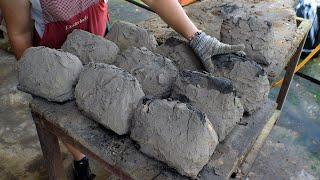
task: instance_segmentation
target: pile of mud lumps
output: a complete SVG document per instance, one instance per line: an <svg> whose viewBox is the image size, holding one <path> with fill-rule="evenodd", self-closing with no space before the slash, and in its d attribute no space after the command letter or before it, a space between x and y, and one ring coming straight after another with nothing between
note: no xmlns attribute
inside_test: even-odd
<svg viewBox="0 0 320 180"><path fill-rule="evenodd" d="M214 152L217 145L225 139L241 120L244 112L253 113L261 107L267 99L267 95L270 89L267 75L262 67L254 61L231 54L216 56L212 58L215 68L215 74L205 73L199 60L194 54L186 42L180 39L170 38L160 46L158 46L153 35L146 30L132 24L118 21L113 27L107 37L103 38L77 29L70 35L62 47L65 52L42 47L28 49L20 61L19 81L21 89L51 101L62 102L75 98L77 106L82 113L119 135L130 134L131 139L137 143L143 153L165 163L174 168L183 175L195 178L207 163Z"/></svg>
<svg viewBox="0 0 320 180"><path fill-rule="evenodd" d="M264 103L267 100L270 88L270 85L267 74L263 67L254 61L250 59L242 57L232 54L222 55L214 56L212 59L215 69L213 75L217 77L223 77L227 78L231 81L234 88L237 96L240 100L244 108L245 112L250 114L254 112L260 108ZM163 55L172 60L180 71L188 70L201 72L205 70L204 69L201 64L199 59L195 55L187 44L187 42L171 37L165 41L165 43L161 45L157 48L155 52L158 52Z"/></svg>
<svg viewBox="0 0 320 180"><path fill-rule="evenodd" d="M242 0L238 1L226 0L205 0L189 6L185 8L186 13L197 26L201 30L210 35L215 37L225 43L234 44L240 43L245 44L246 48L247 57L255 61L266 69L267 74L270 81L275 81L287 63L289 52L295 47L292 47L297 28L294 8L295 0L264 1L260 0ZM171 36L181 39L176 33L163 22L160 18L156 17L140 23L138 25L151 31L156 35L157 41L163 43Z"/></svg>

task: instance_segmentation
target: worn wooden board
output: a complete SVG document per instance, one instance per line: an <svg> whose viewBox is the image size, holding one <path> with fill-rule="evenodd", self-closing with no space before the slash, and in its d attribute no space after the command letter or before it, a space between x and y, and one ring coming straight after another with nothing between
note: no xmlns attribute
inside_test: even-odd
<svg viewBox="0 0 320 180"><path fill-rule="evenodd" d="M34 98L30 105L36 122L42 124L42 127L46 128L56 134L65 136L69 136L69 142L75 141L73 144L82 149L87 153L95 158L99 157L100 162L104 161L108 162L108 167L115 171L123 171L124 175L129 176L134 179L186 179L164 164L146 156L139 151L137 145L126 136L119 136L103 127L94 121L86 117L78 110L74 101L68 102L64 104L53 103L39 98ZM199 179L216 179L229 177L247 153L255 141L264 125L272 115L275 110L276 104L272 101L267 101L262 109L252 115L244 118L241 123L246 125L237 125L225 140L224 142L219 144L215 152L210 161L199 174Z"/></svg>

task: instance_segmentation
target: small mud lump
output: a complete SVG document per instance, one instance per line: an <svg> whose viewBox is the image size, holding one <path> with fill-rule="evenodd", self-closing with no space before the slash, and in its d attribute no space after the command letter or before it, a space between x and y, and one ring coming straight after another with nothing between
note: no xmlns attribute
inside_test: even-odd
<svg viewBox="0 0 320 180"><path fill-rule="evenodd" d="M241 104L239 99L235 95L234 88L230 80L222 77L214 77L208 74L205 74L193 71L187 70L180 72L174 84L172 96L173 99L177 99L183 102L189 103L202 111L207 114L208 118L211 122L218 135L220 142L224 140L225 138L231 131L236 124L242 118L244 110Z"/></svg>
<svg viewBox="0 0 320 180"><path fill-rule="evenodd" d="M141 151L146 154L166 163L170 166L175 168L180 174L192 177L196 177L199 172L208 162L218 143L218 137L209 120L207 119L205 114L190 105L185 104L177 101L172 101L155 99L155 100L145 99L140 102L137 109L136 108L131 134L131 138L139 143Z"/></svg>
<svg viewBox="0 0 320 180"><path fill-rule="evenodd" d="M204 69L201 63L200 59L197 58L192 49L188 46L187 42L178 39L173 37L170 37L170 38L166 40L166 42L158 47L155 52L160 54L172 60L179 70L203 71Z"/></svg>
<svg viewBox="0 0 320 180"><path fill-rule="evenodd" d="M142 28L128 22L118 21L112 25L111 31L107 34L106 38L112 41L117 44L122 51L125 50L130 47L146 47L151 50L153 50L156 48L157 44L155 37L145 29Z"/></svg>
<svg viewBox="0 0 320 180"><path fill-rule="evenodd" d="M67 39L64 43L62 47L63 51L65 51L75 55L81 60L83 64L88 64L89 62L104 63L111 64L114 62L115 58L119 51L119 49L116 44L104 38L90 33L85 31L76 29L70 34L69 34Z"/></svg>
<svg viewBox="0 0 320 180"><path fill-rule="evenodd" d="M261 107L268 98L269 90L270 92L270 87L267 73L260 65L255 62L245 58L243 58L233 54L226 55L219 55L212 58L213 64L214 62L215 70L214 75L227 78L231 80L234 86L238 96L240 97L241 104L243 105L246 112L251 114L252 113Z"/></svg>
<svg viewBox="0 0 320 180"><path fill-rule="evenodd" d="M109 129L120 135L128 133L133 115L135 109L139 101L144 95L144 94L140 85L136 78L127 72L115 66L99 63L90 63L85 66L83 71L81 72L78 84L77 84L75 92L76 102L78 106L85 114Z"/></svg>
<svg viewBox="0 0 320 180"><path fill-rule="evenodd" d="M44 47L32 47L27 49L18 63L19 67L19 75L18 79L19 83L19 88L22 90L30 93L44 98L50 101L63 102L74 98L74 86L76 85L80 72L83 67L81 61L75 56L69 53L56 50Z"/></svg>
<svg viewBox="0 0 320 180"><path fill-rule="evenodd" d="M172 62L172 61L158 54L154 54L149 50L145 48L137 48L133 47L128 49L118 56L115 64L116 66L126 70L136 77L141 84L144 91L146 95L150 95L161 98L162 97L168 97L170 94L172 89L172 85L175 80L176 76L178 75L178 71Z"/></svg>

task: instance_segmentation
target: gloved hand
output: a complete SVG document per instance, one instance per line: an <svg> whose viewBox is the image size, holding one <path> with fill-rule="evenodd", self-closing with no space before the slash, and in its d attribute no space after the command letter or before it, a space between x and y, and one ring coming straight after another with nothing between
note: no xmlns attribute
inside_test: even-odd
<svg viewBox="0 0 320 180"><path fill-rule="evenodd" d="M213 37L207 35L203 32L199 32L195 34L195 35L191 40L189 45L200 59L205 68L209 73L213 73L214 71L214 66L212 62L211 57L215 55L222 54L234 53L243 54L243 49L244 51L245 47L243 44L236 45L232 45L221 43L220 41Z"/></svg>

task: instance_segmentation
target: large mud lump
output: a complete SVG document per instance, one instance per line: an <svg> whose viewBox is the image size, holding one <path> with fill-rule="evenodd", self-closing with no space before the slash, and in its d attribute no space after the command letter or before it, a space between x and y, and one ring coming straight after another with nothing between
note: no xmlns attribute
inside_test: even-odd
<svg viewBox="0 0 320 180"><path fill-rule="evenodd" d="M189 103L199 109L203 112L207 114L208 118L211 122L218 135L220 142L224 140L226 136L230 133L234 126L239 122L243 115L244 109L240 102L239 98L235 96L235 91L231 81L228 79L221 77L214 77L208 74L205 74L193 71L186 70L181 72L180 72L174 84L172 96L175 99L177 99L183 102Z"/></svg>
<svg viewBox="0 0 320 180"><path fill-rule="evenodd" d="M175 79L178 74L178 70L177 69L172 62L172 61L158 54L154 54L149 50L145 48L138 48L134 47L128 49L119 55L115 63L116 66L126 70L136 77L141 84L144 91L146 95L151 95L157 97L166 97L170 95L172 89L172 85Z"/></svg>
<svg viewBox="0 0 320 180"><path fill-rule="evenodd" d="M292 51L292 43L297 29L294 9L282 4L282 1L264 1L253 3L238 1L237 1L223 5L220 8L221 14L224 19L221 29L221 40L226 43L233 44L244 43L246 47L245 51L248 57L256 62L265 66L269 76L269 80L273 80L280 74L286 63L288 52Z"/></svg>
<svg viewBox="0 0 320 180"><path fill-rule="evenodd" d="M137 26L128 22L118 21L112 25L111 31L107 34L106 38L112 41L118 45L122 51L125 50L130 47L146 47L151 50L153 50L156 48L157 44L155 37L149 32L147 30Z"/></svg>
<svg viewBox="0 0 320 180"><path fill-rule="evenodd" d="M240 98L241 103L244 107L245 111L249 113L252 113L261 107L265 102L268 98L268 95L270 90L270 86L267 74L263 68L260 65L253 61L248 59L231 54L226 55L219 55L212 58L215 69L214 75L227 78L231 80L239 98Z"/></svg>
<svg viewBox="0 0 320 180"><path fill-rule="evenodd" d="M83 67L81 61L75 56L69 53L56 50L44 47L33 47L28 49L27 49L18 63L19 67L19 75L18 79L19 83L19 88L22 90L30 93L44 98L50 101L54 101L61 102L73 99L74 97L74 86L76 85L80 72Z"/></svg>
<svg viewBox="0 0 320 180"><path fill-rule="evenodd" d="M68 35L67 39L62 46L62 49L65 51L75 55L81 60L83 64L88 64L89 62L104 63L111 64L114 62L115 58L119 51L119 49L115 43L104 38L90 33L86 31L76 29L72 33Z"/></svg>
<svg viewBox="0 0 320 180"><path fill-rule="evenodd" d="M76 102L79 108L87 115L96 121L120 135L126 134L129 130L134 111L139 101L144 95L144 94L140 85L136 78L127 72L115 66L99 63L90 63L85 66L83 71L81 72L78 84L77 84L75 92Z"/></svg>
<svg viewBox="0 0 320 180"><path fill-rule="evenodd" d="M218 137L210 122L206 117L206 115L197 109L189 105L175 101L162 100L156 99L153 100L145 99L140 102L136 111L131 132L131 138L139 143L141 151L146 154L166 163L170 166L175 168L177 171L183 175L194 177L198 174L205 164L207 164L218 143Z"/></svg>
<svg viewBox="0 0 320 180"><path fill-rule="evenodd" d="M187 42L178 39L173 37L170 37L170 38L166 40L164 44L161 45L157 48L155 52L160 54L172 60L179 70L188 70L199 71L203 71L204 69L201 63L200 59L197 58L192 49L188 46Z"/></svg>

